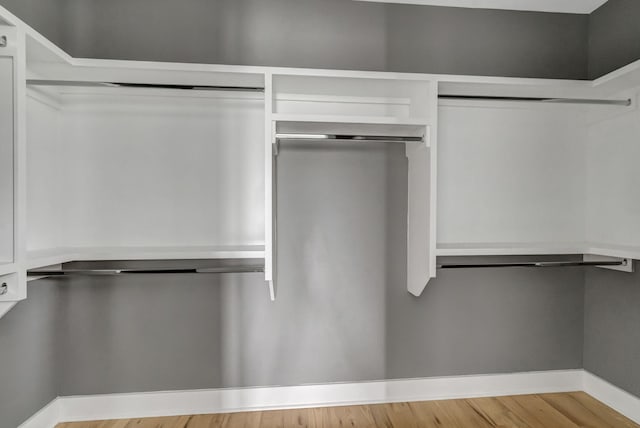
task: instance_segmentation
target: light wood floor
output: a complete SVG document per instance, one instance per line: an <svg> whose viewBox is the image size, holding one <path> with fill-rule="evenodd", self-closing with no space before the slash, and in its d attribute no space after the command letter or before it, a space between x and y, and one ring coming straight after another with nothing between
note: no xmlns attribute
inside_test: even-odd
<svg viewBox="0 0 640 428"><path fill-rule="evenodd" d="M606 428L640 428L639 426L583 392L548 394L457 400L354 406L223 414L73 423L58 424L57 428L219 428L325 427L379 427L410 428L414 427L489 428L570 428L583 427Z"/></svg>

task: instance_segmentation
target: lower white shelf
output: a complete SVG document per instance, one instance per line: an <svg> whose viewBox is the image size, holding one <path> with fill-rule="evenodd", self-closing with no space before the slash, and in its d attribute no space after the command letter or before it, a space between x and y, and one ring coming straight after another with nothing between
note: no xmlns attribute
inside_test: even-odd
<svg viewBox="0 0 640 428"><path fill-rule="evenodd" d="M590 254L611 257L624 258L640 260L640 246L630 246L600 243L581 242L575 243L541 243L437 243L437 256L466 256L535 255Z"/></svg>
<svg viewBox="0 0 640 428"><path fill-rule="evenodd" d="M438 243L436 252L438 256L480 256L503 255L541 255L550 254L554 255L565 254L582 254L587 247L587 243L445 243Z"/></svg>
<svg viewBox="0 0 640 428"><path fill-rule="evenodd" d="M584 253L587 254L599 255L611 257L625 258L637 260L640 260L640 246L623 245L599 243L589 243Z"/></svg>
<svg viewBox="0 0 640 428"><path fill-rule="evenodd" d="M28 251L26 269L34 269L74 261L107 260L144 260L215 259L241 259L264 258L265 252L263 245L246 245L241 246L204 246L182 247L82 247L62 248Z"/></svg>

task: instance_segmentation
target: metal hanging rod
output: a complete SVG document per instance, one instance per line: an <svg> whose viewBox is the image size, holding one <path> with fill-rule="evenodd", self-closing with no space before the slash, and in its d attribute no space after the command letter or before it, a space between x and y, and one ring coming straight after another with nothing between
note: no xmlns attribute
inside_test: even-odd
<svg viewBox="0 0 640 428"><path fill-rule="evenodd" d="M79 87L103 87L116 88L120 87L127 88L148 88L163 89L186 90L218 91L253 92L264 92L264 87L244 86L203 85L166 84L144 83L112 82L71 81L69 80L56 80L28 79L26 84L34 86L56 86Z"/></svg>
<svg viewBox="0 0 640 428"><path fill-rule="evenodd" d="M632 106L632 99L619 99L615 100L609 99L592 99L570 98L555 98L533 97L520 97L498 96L470 95L438 95L438 99L455 100L477 100L500 101L529 102L557 103L560 104L578 104L599 105L622 106Z"/></svg>
<svg viewBox="0 0 640 428"><path fill-rule="evenodd" d="M300 141L311 140L316 141L320 140L331 141L364 142L377 142L400 143L424 143L424 137L408 136L391 136L369 135L358 135L336 134L314 134L292 133L277 133L275 136L276 140L283 141L281 140Z"/></svg>
<svg viewBox="0 0 640 428"><path fill-rule="evenodd" d="M74 269L32 270L27 272L27 276L36 276L40 277L45 276L108 276L138 274L210 274L233 273L245 273L264 272L264 265L247 265L245 266L230 266L218 267L196 268L181 268L173 269L169 268L165 269L160 268L158 269Z"/></svg>
<svg viewBox="0 0 640 428"><path fill-rule="evenodd" d="M500 268L505 267L509 268L520 267L532 267L536 268L559 267L601 266L627 266L628 262L626 259L616 261L570 261L548 262L536 262L488 263L462 263L442 264L437 266L438 269L456 269L479 268Z"/></svg>

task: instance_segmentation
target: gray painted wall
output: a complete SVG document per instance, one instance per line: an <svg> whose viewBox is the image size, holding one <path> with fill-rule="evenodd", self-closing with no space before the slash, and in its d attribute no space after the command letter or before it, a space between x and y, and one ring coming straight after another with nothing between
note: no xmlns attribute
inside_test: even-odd
<svg viewBox="0 0 640 428"><path fill-rule="evenodd" d="M610 0L591 14L589 22L589 78L596 78L615 70L636 60L640 59L640 2L636 0Z"/></svg>
<svg viewBox="0 0 640 428"><path fill-rule="evenodd" d="M582 79L587 77L588 16L580 15L396 5L340 0L185 0L178 2L170 0L75 0L39 1L49 8L56 4L56 12L65 18L41 22L47 11L35 13L17 0L1 0L5 5L56 41L71 54L78 57L305 67L347 69ZM51 28L54 22L61 22L61 28Z"/></svg>
<svg viewBox="0 0 640 428"><path fill-rule="evenodd" d="M288 384L571 368L581 368L584 331L586 368L637 393L638 379L613 366L596 352L598 340L620 341L634 333L627 327L636 320L631 305L634 291L622 279L608 299L620 299L617 314L602 314L599 304L615 274L598 270L589 273L587 294L584 300L584 273L580 269L443 271L419 299L407 294L404 283L405 186L398 187L406 172L403 155L396 151L375 151L365 158L353 150L337 159L329 152L289 147L280 156L279 218L289 226L280 235L279 296L275 303L269 302L264 282L256 275L209 277L174 276L81 280L45 280L29 285L29 296L0 321L0 419L12 427L58 395L232 386ZM2 0L3 4L77 56L368 69L578 78L586 77L586 17L513 12L416 9L411 6L387 6L336 0L331 4L294 0L193 1L193 8L165 0L150 2L71 0L66 3ZM621 344L614 352L613 361L621 361L629 355ZM57 12L73 17L61 32ZM343 239L357 232L358 239ZM143 20L145 33L138 31Z"/></svg>
<svg viewBox="0 0 640 428"><path fill-rule="evenodd" d="M60 311L60 298L57 288L48 286L44 282L29 286L29 300L19 303L0 320L0 427L5 428L15 427L46 405L58 395L59 386L58 353L57 339Z"/></svg>
<svg viewBox="0 0 640 428"><path fill-rule="evenodd" d="M637 396L640 396L640 310L640 263L636 261L636 272L632 274L597 269L589 270L586 276L585 310L584 368L594 374Z"/></svg>
<svg viewBox="0 0 640 428"><path fill-rule="evenodd" d="M587 56L588 15L578 15L457 8L431 7L411 5L388 5L388 70L393 71L551 78L586 79Z"/></svg>

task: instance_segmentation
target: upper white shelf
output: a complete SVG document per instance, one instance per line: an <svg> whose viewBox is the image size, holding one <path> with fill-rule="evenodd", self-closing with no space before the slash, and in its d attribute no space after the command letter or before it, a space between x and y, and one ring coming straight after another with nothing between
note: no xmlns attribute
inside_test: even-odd
<svg viewBox="0 0 640 428"><path fill-rule="evenodd" d="M418 118L404 118L389 116L350 116L328 115L306 114L288 114L276 113L272 115L272 120L282 122L296 122L350 124L355 123L360 124L387 125L420 126L427 126L427 120Z"/></svg>
<svg viewBox="0 0 640 428"><path fill-rule="evenodd" d="M628 258L638 260L640 260L640 247L627 245L615 245L600 243L589 243L589 244L585 251L586 254L602 255L611 257Z"/></svg>
<svg viewBox="0 0 640 428"><path fill-rule="evenodd" d="M559 13L589 14L604 4L608 0L537 0L533 1L513 0L358 0L363 1L386 3L392 3L424 5L454 7L508 10L535 11Z"/></svg>
<svg viewBox="0 0 640 428"><path fill-rule="evenodd" d="M264 258L264 245L248 245L246 246L205 246L183 247L87 247L61 248L31 251L27 252L27 269L32 269L74 261L107 260L148 260L213 259L243 259Z"/></svg>

